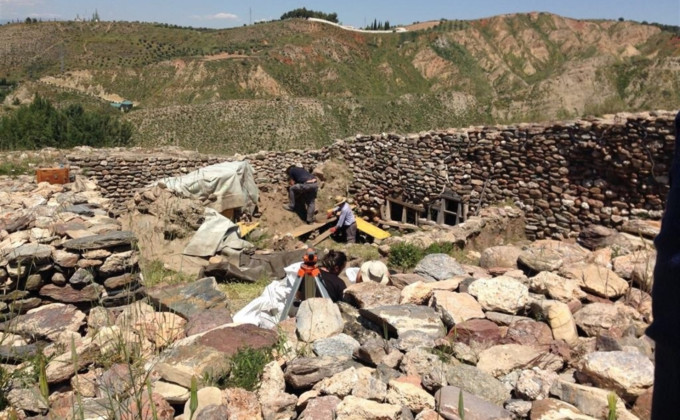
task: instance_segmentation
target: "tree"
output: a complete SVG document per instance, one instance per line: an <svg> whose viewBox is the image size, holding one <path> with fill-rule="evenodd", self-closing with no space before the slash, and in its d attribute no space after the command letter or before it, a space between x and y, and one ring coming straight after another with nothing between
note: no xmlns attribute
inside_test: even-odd
<svg viewBox="0 0 680 420"><path fill-rule="evenodd" d="M338 23L337 13L332 13L328 14L318 11L308 10L304 7L287 12L282 15L280 19L282 20L294 18L317 18L327 20L334 23Z"/></svg>
<svg viewBox="0 0 680 420"><path fill-rule="evenodd" d="M92 16L92 21L95 22L99 22L100 20L100 18L97 10L96 8Z"/></svg>

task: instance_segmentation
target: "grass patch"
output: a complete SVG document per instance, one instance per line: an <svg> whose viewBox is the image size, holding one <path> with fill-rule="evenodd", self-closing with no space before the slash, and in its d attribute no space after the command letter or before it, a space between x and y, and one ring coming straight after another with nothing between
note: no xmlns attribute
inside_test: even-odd
<svg viewBox="0 0 680 420"><path fill-rule="evenodd" d="M22 162L7 161L0 163L0 176L15 176L32 174L34 172L34 168L31 166L31 162L24 160L20 161Z"/></svg>
<svg viewBox="0 0 680 420"><path fill-rule="evenodd" d="M436 242L425 248L409 243L402 243L396 244L391 247L388 261L388 265L393 268L404 270L413 269L426 255L435 254L445 254L450 256L455 259L458 263L465 264L478 265L480 261L470 258L466 249L455 246L452 242Z"/></svg>
<svg viewBox="0 0 680 420"><path fill-rule="evenodd" d="M227 295L232 313L239 311L251 301L257 297L259 297L264 289L272 281L267 277L262 277L254 283L240 282L227 283L223 284L218 284L218 289Z"/></svg>
<svg viewBox="0 0 680 420"><path fill-rule="evenodd" d="M166 268L161 260L153 260L144 263L141 265L141 269L144 280L144 285L147 287L152 287L161 283L170 284L188 283L195 280L192 276Z"/></svg>
<svg viewBox="0 0 680 420"><path fill-rule="evenodd" d="M319 247L331 250L341 251L347 254L348 259L355 258L359 258L365 261L372 260L377 260L381 258L377 247L370 244L350 244L338 243L331 239L329 239L322 242Z"/></svg>

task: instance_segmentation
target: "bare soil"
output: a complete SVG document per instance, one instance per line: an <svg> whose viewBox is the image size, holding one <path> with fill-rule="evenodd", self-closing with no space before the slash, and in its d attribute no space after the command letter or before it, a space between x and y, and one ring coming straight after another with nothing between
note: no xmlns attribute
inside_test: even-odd
<svg viewBox="0 0 680 420"><path fill-rule="evenodd" d="M261 228L265 230L270 238L279 237L287 234L304 223L297 214L284 210L283 205L288 203L287 189L285 185L272 185L260 190L259 208L262 215L259 220ZM348 186L351 181L351 173L347 165L342 162L332 160L316 168L317 172L321 172L323 180L320 185L316 203L317 214L315 219L321 222L326 216L326 212L335 205L335 197L339 195L346 196Z"/></svg>

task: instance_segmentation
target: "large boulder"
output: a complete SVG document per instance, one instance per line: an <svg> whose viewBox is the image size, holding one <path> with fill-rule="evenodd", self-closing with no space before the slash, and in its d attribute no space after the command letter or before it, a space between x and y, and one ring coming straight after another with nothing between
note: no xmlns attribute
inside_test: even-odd
<svg viewBox="0 0 680 420"><path fill-rule="evenodd" d="M594 264L577 263L562 267L559 273L566 277L579 281L581 288L585 291L606 298L615 298L624 294L629 289L629 284L610 269Z"/></svg>
<svg viewBox="0 0 680 420"><path fill-rule="evenodd" d="M360 419L367 420L396 420L401 412L401 406L392 404L385 404L352 396L347 396L336 406L336 420L356 420Z"/></svg>
<svg viewBox="0 0 680 420"><path fill-rule="evenodd" d="M452 385L483 399L498 405L503 405L504 402L510 398L510 392L500 381L490 374L485 372L474 366L461 364L455 365L447 365L445 377L448 384Z"/></svg>
<svg viewBox="0 0 680 420"><path fill-rule="evenodd" d="M465 275L466 273L460 264L452 257L446 254L429 254L422 259L417 265L414 270L414 273L435 281L445 280L460 275Z"/></svg>
<svg viewBox="0 0 680 420"><path fill-rule="evenodd" d="M555 271L561 267L564 262L562 256L558 251L548 248L531 247L521 252L518 258L519 267L527 267L532 272L537 273L543 271Z"/></svg>
<svg viewBox="0 0 680 420"><path fill-rule="evenodd" d="M599 419L606 418L609 411L608 399L611 392L606 390L589 386L573 383L559 378L551 387L550 394L569 404L575 406L585 414ZM617 420L636 420L637 418L628 411L623 400L615 395L616 403Z"/></svg>
<svg viewBox="0 0 680 420"><path fill-rule="evenodd" d="M503 246L496 246L487 248L482 251L480 258L479 265L484 268L494 268L498 267L507 268L517 268L517 260L522 251L517 247L509 245L505 245Z"/></svg>
<svg viewBox="0 0 680 420"><path fill-rule="evenodd" d="M471 319L456 325L449 333L446 337L453 341L460 342L470 345L477 343L486 347L498 344L502 341L501 331L497 324L487 319Z"/></svg>
<svg viewBox="0 0 680 420"><path fill-rule="evenodd" d="M586 294L580 289L579 282L574 279L570 279L563 277L551 272L544 271L529 279L529 287L534 293L544 294L553 299L567 303L573 300L578 300L585 298Z"/></svg>
<svg viewBox="0 0 680 420"><path fill-rule="evenodd" d="M603 333L615 331L621 332L633 323L633 319L640 316L634 309L622 304L613 304L597 302L585 305L574 314L574 319L578 327L587 335L591 337L595 337Z"/></svg>
<svg viewBox="0 0 680 420"><path fill-rule="evenodd" d="M411 305L389 305L360 310L360 314L367 319L379 326L386 326L389 332L400 337L410 331L416 331L421 332L435 339L444 337L446 334L446 329L439 315L430 307Z"/></svg>
<svg viewBox="0 0 680 420"><path fill-rule="evenodd" d="M353 305L358 308L364 308L388 305L395 305L399 303L401 291L397 287L386 285L371 281L361 282L362 283L353 284L346 288L343 294L343 300Z"/></svg>
<svg viewBox="0 0 680 420"><path fill-rule="evenodd" d="M429 302L429 306L433 307L441 316L443 321L449 328L455 325L474 318L484 318L484 313L480 304L470 295L466 293L459 293L446 291L434 290Z"/></svg>
<svg viewBox="0 0 680 420"><path fill-rule="evenodd" d="M57 303L45 305L29 311L27 314L16 317L11 321L0 324L0 329L27 336L31 335L52 340L56 340L59 334L66 331L76 332L83 325L86 315L74 306Z"/></svg>
<svg viewBox="0 0 680 420"><path fill-rule="evenodd" d="M352 357L353 353L361 346L359 342L350 336L342 333L330 337L316 340L313 344L312 347L316 355L321 357L325 356L338 357Z"/></svg>
<svg viewBox="0 0 680 420"><path fill-rule="evenodd" d="M498 311L512 314L516 314L527 305L529 296L527 287L523 284L513 278L505 276L475 280L468 288L468 293L477 298L483 309L490 311Z"/></svg>
<svg viewBox="0 0 680 420"><path fill-rule="evenodd" d="M342 332L344 328L344 321L337 305L329 299L323 298L311 298L303 301L298 310L296 317L296 325L298 337L303 341L310 343L316 340L329 337Z"/></svg>
<svg viewBox="0 0 680 420"><path fill-rule="evenodd" d="M186 336L189 336L205 332L217 327L228 324L233 323L230 310L226 308L216 307L218 308L211 308L193 315L189 319L185 326L185 332Z"/></svg>
<svg viewBox="0 0 680 420"><path fill-rule="evenodd" d="M555 371L562 368L564 362L560 357L552 353L541 347L516 344L506 344L494 346L482 351L479 355L478 368L496 377L504 375L516 369L529 369L533 367Z"/></svg>
<svg viewBox="0 0 680 420"><path fill-rule="evenodd" d="M438 402L439 412L445 419L458 419L462 417L458 410L460 406L460 400L462 395L464 414L465 420L485 420L489 419L502 420L511 420L514 418L512 413L499 406L485 400L462 390L455 386L445 386L436 392L435 399Z"/></svg>
<svg viewBox="0 0 680 420"><path fill-rule="evenodd" d="M450 279L441 281L419 282L412 283L401 290L400 304L410 304L423 305L430 298L433 291L438 290L453 291L457 290L461 282L462 282L468 277L464 276L457 276Z"/></svg>
<svg viewBox="0 0 680 420"><path fill-rule="evenodd" d="M580 372L586 376L601 388L614 390L625 399L633 400L644 393L646 389L652 386L654 378L654 367L651 361L645 356L639 353L632 353L620 351L612 351L608 352L595 352L588 354L583 358Z"/></svg>
<svg viewBox="0 0 680 420"><path fill-rule="evenodd" d="M346 358L325 357L313 358L300 357L290 362L286 365L285 374L286 383L294 389L299 390L309 389L318 382L325 378L332 376L352 366L351 360Z"/></svg>
<svg viewBox="0 0 680 420"><path fill-rule="evenodd" d="M407 407L412 413L418 413L426 409L434 409L435 405L434 397L418 385L403 381L399 379L394 379L389 381L386 399L388 403L397 405L403 407Z"/></svg>
<svg viewBox="0 0 680 420"><path fill-rule="evenodd" d="M195 343L201 345L213 348L222 353L224 357L228 358L236 354L240 349L249 348L254 350L271 348L275 345L278 339L278 333L273 330L258 327L251 324L241 324L239 325L228 325L217 328L196 336Z"/></svg>

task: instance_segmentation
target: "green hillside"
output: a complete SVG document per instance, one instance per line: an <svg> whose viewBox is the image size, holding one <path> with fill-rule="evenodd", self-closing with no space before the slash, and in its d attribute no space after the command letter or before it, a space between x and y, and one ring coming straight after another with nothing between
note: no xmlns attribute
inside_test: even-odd
<svg viewBox="0 0 680 420"><path fill-rule="evenodd" d="M649 25L626 22L572 20L549 14L536 13L501 16L477 21L443 21L431 29L385 34L355 32L318 22L294 19L223 30L198 30L154 24L118 22L56 22L0 25L0 77L20 83L5 97L3 112L12 112L13 104L27 102L37 92L63 107L78 102L85 107L109 110L106 102L125 98L135 102L135 110L123 116L135 126L134 141L142 145L175 145L203 151L230 153L264 149L319 146L361 132L409 132L466 125L577 117L589 113L680 107L680 41L674 33Z"/></svg>

